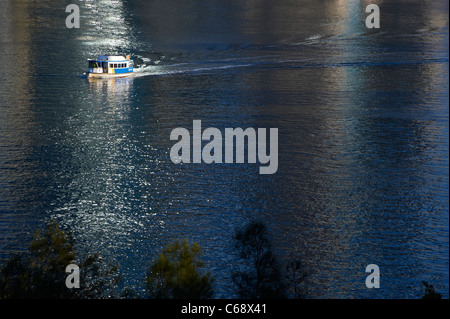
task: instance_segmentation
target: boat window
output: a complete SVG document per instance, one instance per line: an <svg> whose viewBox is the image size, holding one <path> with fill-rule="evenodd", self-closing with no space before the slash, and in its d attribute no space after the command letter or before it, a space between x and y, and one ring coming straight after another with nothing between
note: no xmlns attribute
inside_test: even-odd
<svg viewBox="0 0 450 319"><path fill-rule="evenodd" d="M95 61L89 61L89 68L99 68L101 67L99 62Z"/></svg>

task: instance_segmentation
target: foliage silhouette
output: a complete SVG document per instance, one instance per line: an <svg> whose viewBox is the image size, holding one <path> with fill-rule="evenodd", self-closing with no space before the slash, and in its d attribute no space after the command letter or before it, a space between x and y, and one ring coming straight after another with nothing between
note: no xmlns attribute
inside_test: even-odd
<svg viewBox="0 0 450 319"><path fill-rule="evenodd" d="M199 258L201 254L201 250L197 242L190 246L185 239L181 244L177 240L173 244L169 244L156 260L151 265L147 277L147 287L150 298L179 299L193 299L210 298L213 294L212 286L213 278L209 273L203 274L198 273L203 266L203 262Z"/></svg>
<svg viewBox="0 0 450 319"><path fill-rule="evenodd" d="M285 268L286 272L285 276L287 284L286 287L288 294L290 298L298 299L303 298L303 291L301 286L304 281L306 274L302 270L302 263L298 260L293 260L288 262Z"/></svg>
<svg viewBox="0 0 450 319"><path fill-rule="evenodd" d="M422 297L422 299L441 299L442 297L442 295L440 293L436 292L434 287L432 284L428 284L428 282L424 281L422 281L422 283L425 287L425 293Z"/></svg>
<svg viewBox="0 0 450 319"><path fill-rule="evenodd" d="M250 299L285 298L284 287L278 267L278 263L273 255L266 227L262 222L252 221L243 229L236 230L235 237L236 247L239 251L239 255L244 261L244 269L236 271L232 277L237 289L238 298Z"/></svg>
<svg viewBox="0 0 450 319"><path fill-rule="evenodd" d="M95 298L106 298L111 297L113 286L119 279L115 274L118 267L106 265L98 254L91 255L78 262L74 250L74 240L54 222L50 220L44 233L40 234L39 229L36 233L27 254L12 254L0 272L0 298L4 299L9 298L17 299L28 298L50 299ZM67 288L65 282L67 276L65 272L66 266L73 263L77 264L80 269L80 288Z"/></svg>

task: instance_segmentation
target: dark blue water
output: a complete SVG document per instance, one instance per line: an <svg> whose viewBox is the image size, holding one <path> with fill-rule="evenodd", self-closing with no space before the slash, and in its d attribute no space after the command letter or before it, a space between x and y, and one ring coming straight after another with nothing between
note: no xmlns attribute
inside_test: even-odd
<svg viewBox="0 0 450 319"><path fill-rule="evenodd" d="M448 1L380 1L381 29L365 28L365 4L359 1L124 1L72 1L80 6L81 28L72 30L65 27L67 1L41 1L34 3L23 0L0 3L0 53L2 57L0 92L0 260L5 261L11 252L25 251L35 231L52 217L74 234L79 252L98 252L119 265L124 285L131 287L144 297L146 268L169 241L186 238L199 243L208 269L215 277L215 298L236 296L229 278L239 262L233 243L234 230L254 218L266 221L274 248L280 260L300 259L307 276L304 286L308 298L420 298L424 292L422 280L430 282L448 299L449 262L448 184L449 180L448 79ZM174 164L170 159L170 132L179 126L192 130L192 120L202 120L202 128L279 128L278 171L272 175L259 175L259 164ZM98 54L130 54L136 63L136 74L131 78L95 81L86 80L87 59ZM379 290L365 288L367 264L378 264L381 273Z"/></svg>

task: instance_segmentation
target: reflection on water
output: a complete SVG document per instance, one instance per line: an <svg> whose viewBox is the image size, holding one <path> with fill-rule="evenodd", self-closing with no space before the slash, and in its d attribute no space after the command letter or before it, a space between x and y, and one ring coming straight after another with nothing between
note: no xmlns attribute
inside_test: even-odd
<svg viewBox="0 0 450 319"><path fill-rule="evenodd" d="M125 284L145 293L143 281L147 266L164 245L177 237L199 241L209 268L216 277L217 298L234 296L229 277L238 261L232 243L233 230L253 218L263 219L268 226L279 258L300 258L308 275L306 286L310 298L414 298L422 295L422 279L431 282L448 298L448 3L444 1L424 2L370 1L379 4L383 13L381 30L367 30L364 23L366 1L286 1L282 3L266 0L213 2L195 1L80 1L81 29L64 29L65 12L52 1L30 2L23 0L0 4L0 52L5 61L0 71L0 256L3 261L11 251L24 251L36 228L52 217L74 233L80 251L96 251L119 264ZM169 157L171 130L179 126L191 129L193 119L202 119L202 127L216 127L222 131L227 127L276 127L279 131L279 171L273 175L258 175L258 164L173 165ZM86 59L101 54L131 54L137 66L133 77L110 80L93 80L85 78ZM365 288L365 267L372 263L380 265L382 284L378 291Z"/></svg>

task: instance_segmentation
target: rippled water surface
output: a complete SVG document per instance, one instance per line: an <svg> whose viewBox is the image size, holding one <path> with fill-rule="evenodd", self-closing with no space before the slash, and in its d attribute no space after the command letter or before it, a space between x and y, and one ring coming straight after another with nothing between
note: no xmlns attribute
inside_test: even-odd
<svg viewBox="0 0 450 319"><path fill-rule="evenodd" d="M144 279L148 265L169 241L185 238L200 243L208 268L215 277L215 297L235 297L230 277L238 261L232 238L234 230L254 218L266 221L274 248L280 260L300 259L308 276L304 286L308 298L418 298L423 294L422 279L430 282L448 299L449 240L448 197L449 166L448 95L448 1L371 1L381 7L381 29L366 29L364 1L300 1L146 1L118 0L77 2L81 15L80 29L65 28L67 1L15 1L0 2L0 53L2 57L0 93L0 260L4 261L10 253L26 250L35 230L52 218L74 233L79 251L98 252L119 264L124 284L145 295ZM192 120L200 119L203 127L279 128L279 169L274 175L259 175L259 164L175 164L170 161L171 131L179 126L192 130ZM85 76L87 58L107 54L131 54L137 68L133 78L90 81ZM381 289L367 289L365 267L374 262L381 270Z"/></svg>

